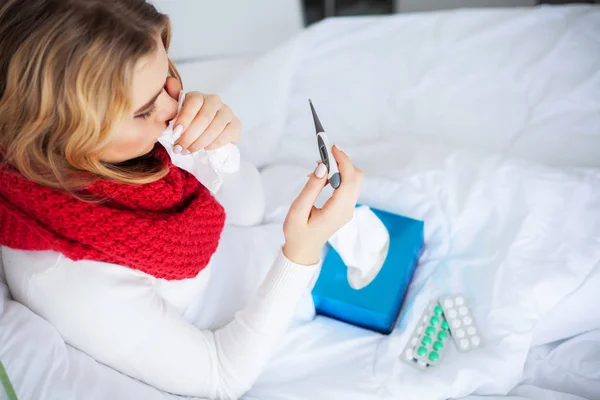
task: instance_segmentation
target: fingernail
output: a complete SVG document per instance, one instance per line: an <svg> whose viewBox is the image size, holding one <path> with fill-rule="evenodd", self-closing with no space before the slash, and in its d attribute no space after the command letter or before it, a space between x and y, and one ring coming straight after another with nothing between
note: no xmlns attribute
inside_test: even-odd
<svg viewBox="0 0 600 400"><path fill-rule="evenodd" d="M340 151L345 153L345 152L342 148L337 145L334 146Z"/></svg>
<svg viewBox="0 0 600 400"><path fill-rule="evenodd" d="M190 150L186 149L184 150L183 150L181 154L185 156L189 155L190 154L191 154Z"/></svg>
<svg viewBox="0 0 600 400"><path fill-rule="evenodd" d="M182 146L178 145L176 145L173 147L173 151L175 154L179 154L181 153L183 149Z"/></svg>
<svg viewBox="0 0 600 400"><path fill-rule="evenodd" d="M327 169L325 165L321 163L316 169L315 172L315 176L320 179L324 177L326 175L327 171Z"/></svg>
<svg viewBox="0 0 600 400"><path fill-rule="evenodd" d="M184 129L182 125L176 125L178 126L174 129L173 134L175 140L179 139Z"/></svg>

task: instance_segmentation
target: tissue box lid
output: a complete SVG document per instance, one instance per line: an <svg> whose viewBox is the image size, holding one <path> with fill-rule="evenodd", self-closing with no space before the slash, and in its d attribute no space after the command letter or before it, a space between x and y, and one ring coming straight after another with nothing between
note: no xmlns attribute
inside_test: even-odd
<svg viewBox="0 0 600 400"><path fill-rule="evenodd" d="M381 270L371 283L362 289L356 290L348 284L347 269L338 253L333 248L329 248L323 264L321 272L312 293L317 313L325 315L380 332L387 333L392 329L411 279L423 245L423 234L424 222L375 209L371 209L375 214L385 224L390 236L390 243L388 253Z"/></svg>

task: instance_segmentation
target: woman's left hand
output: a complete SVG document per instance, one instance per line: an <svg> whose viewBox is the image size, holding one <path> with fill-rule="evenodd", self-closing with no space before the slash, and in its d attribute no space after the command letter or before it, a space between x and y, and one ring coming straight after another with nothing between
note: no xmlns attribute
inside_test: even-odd
<svg viewBox="0 0 600 400"><path fill-rule="evenodd" d="M241 132L241 123L229 106L223 103L218 95L207 95L196 91L187 93L179 115L174 124L174 132L181 125L183 132L175 144L173 152L187 154L186 149L191 153L203 149L209 150L222 147L229 143L235 143L239 140Z"/></svg>

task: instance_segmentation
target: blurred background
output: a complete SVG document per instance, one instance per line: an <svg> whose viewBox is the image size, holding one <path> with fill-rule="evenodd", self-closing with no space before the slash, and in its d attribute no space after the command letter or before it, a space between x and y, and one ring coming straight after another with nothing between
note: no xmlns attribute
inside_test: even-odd
<svg viewBox="0 0 600 400"><path fill-rule="evenodd" d="M600 0L251 0L151 0L161 11L170 15L173 25L173 42L169 53L182 74L187 89L199 90L209 93L216 93L238 72L257 57L284 42L306 27L328 18L388 15L399 13L426 12L471 7L531 7L543 4L600 3Z"/></svg>
<svg viewBox="0 0 600 400"><path fill-rule="evenodd" d="M574 1L550 0L546 1L534 0L303 0L305 21L308 25L327 17L338 16L365 15L378 15L395 13L420 12L469 7L496 7L533 6L540 3L553 3L557 4L574 3L594 3L594 0Z"/></svg>

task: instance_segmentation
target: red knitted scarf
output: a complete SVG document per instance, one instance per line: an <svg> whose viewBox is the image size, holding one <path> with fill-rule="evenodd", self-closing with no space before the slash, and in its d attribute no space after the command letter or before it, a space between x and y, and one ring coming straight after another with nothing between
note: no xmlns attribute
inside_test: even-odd
<svg viewBox="0 0 600 400"><path fill-rule="evenodd" d="M225 219L224 210L205 187L191 174L171 164L168 154L161 145L157 145L154 154L170 166L169 173L161 180L145 185L127 185L106 180L98 181L85 189L88 194L110 199L101 203L90 203L82 201L70 195L38 184L28 180L13 171L5 170L0 173L0 244L11 248L23 250L51 250L59 252L73 260L93 260L114 263L136 269L159 278L174 280L194 277L205 267L216 250Z"/></svg>

